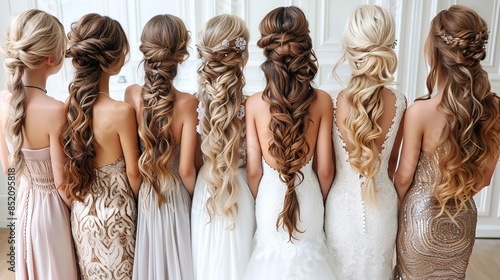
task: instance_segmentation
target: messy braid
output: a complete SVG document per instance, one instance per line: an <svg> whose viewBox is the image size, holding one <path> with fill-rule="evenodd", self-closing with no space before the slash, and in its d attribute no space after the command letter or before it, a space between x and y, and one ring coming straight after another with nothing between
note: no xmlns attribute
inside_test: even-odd
<svg viewBox="0 0 500 280"><path fill-rule="evenodd" d="M263 49L266 60L261 66L266 78L266 84L263 94L263 100L270 105L271 120L269 126L273 136L269 144L269 154L275 158L281 179L287 186L283 210L278 217L276 226L288 230L290 241L293 237L293 232L298 230L297 225L300 214L299 204L295 188L303 181L303 175L300 169L306 162L310 148L306 141L305 134L309 126L310 118L308 114L309 107L316 97L316 92L310 85L317 71L316 57L312 49L312 42L309 32L308 22L304 14L299 8L293 6L276 8L272 11L260 22L259 29L262 36L256 44Z"/></svg>
<svg viewBox="0 0 500 280"><path fill-rule="evenodd" d="M243 121L238 117L243 101L243 88L245 84L243 73L243 68L247 61L248 52L246 48L246 43L249 39L249 32L244 21L237 16L225 14L214 17L209 20L202 31L197 47L203 62L198 70L199 80L199 98L204 110L200 123L202 140L201 148L204 156L204 169L203 176L207 183L210 195L206 203L206 209L211 221L216 214L225 217L229 220L228 228L233 230L238 211L237 200L240 186L238 184L237 175L240 159L241 137L243 130Z"/></svg>
<svg viewBox="0 0 500 280"><path fill-rule="evenodd" d="M91 190L91 185L95 179L94 167L95 163L94 133L92 129L93 113L93 106L98 95L101 74L106 71L129 52L129 46L124 31L118 22L108 17L95 14L87 14L71 26L71 30L68 35L69 41L68 57L72 58L72 63L75 69L74 77L69 86L70 95L65 105L66 122L62 129L61 140L67 160L64 167L64 172L66 176L64 183L69 197L81 201Z"/></svg>
<svg viewBox="0 0 500 280"><path fill-rule="evenodd" d="M178 180L172 168L173 161L176 150L176 144L171 128L174 111L175 93L173 85L173 81L177 74L178 64L185 60L188 56L187 46L189 41L189 34L184 24L180 18L169 14L155 16L145 25L141 38L140 51L144 54L143 62L145 73L145 82L142 88L142 98L143 102L142 119L139 125L139 136L144 148L139 160L139 170L143 178L143 185L148 187L148 191L154 190L157 195L159 205L168 199L162 195L172 185L168 182L174 181L178 186Z"/></svg>
<svg viewBox="0 0 500 280"><path fill-rule="evenodd" d="M340 59L335 65L334 70L345 61L349 62L352 72L351 78L345 92L346 100L350 107L345 123L348 138L354 145L354 149L349 153L348 160L351 165L365 180L362 186L362 198L369 203L374 203L376 190L375 175L380 171L380 152L376 140L382 136L382 129L378 122L385 109L380 94L382 89L394 81L393 74L397 67L397 57L392 48L395 38L395 25L390 13L381 7L373 5L360 5L349 19L345 28L342 40L343 53Z"/></svg>
<svg viewBox="0 0 500 280"><path fill-rule="evenodd" d="M55 63L61 63L66 43L66 37L64 33L64 28L57 18L40 10L33 9L23 12L16 17L7 35L7 39L2 49L5 56L4 67L8 75L7 87L12 94L10 102L11 106L7 123L7 132L13 147L13 151L10 155L9 161L16 171L16 175L20 176L24 170L25 164L24 157L21 150L23 143L23 130L26 114L24 101L26 97L25 88L22 78L26 69L36 69L47 60L50 55L53 55Z"/></svg>

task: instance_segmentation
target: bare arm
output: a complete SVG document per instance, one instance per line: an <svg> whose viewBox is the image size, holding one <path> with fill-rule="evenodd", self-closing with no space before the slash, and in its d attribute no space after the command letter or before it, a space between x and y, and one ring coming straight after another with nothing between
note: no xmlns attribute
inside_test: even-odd
<svg viewBox="0 0 500 280"><path fill-rule="evenodd" d="M324 200L325 201L331 186L334 176L333 150L332 137L333 113L333 104L331 98L326 93L319 99L319 106L322 113L320 122L319 124L315 155L316 165L316 171Z"/></svg>
<svg viewBox="0 0 500 280"><path fill-rule="evenodd" d="M398 161L400 151L401 147L401 144L404 132L404 125L405 115L403 112L402 120L398 129L398 132L396 136L393 148L391 152L391 153L388 164L388 175L391 180L394 180L394 177Z"/></svg>
<svg viewBox="0 0 500 280"><path fill-rule="evenodd" d="M254 115L255 110L259 108L255 108L254 99L259 97L257 96L252 96L247 99L245 106L246 139L247 149L247 165L246 167L249 187L254 198L257 196L258 188L263 173L262 164L262 154L259 140L256 127Z"/></svg>
<svg viewBox="0 0 500 280"><path fill-rule="evenodd" d="M485 169L484 172L484 177L483 182L480 187L475 194L479 193L482 189L490 185L491 184L491 180L497 164L499 160L500 159L494 158L489 163Z"/></svg>
<svg viewBox="0 0 500 280"><path fill-rule="evenodd" d="M398 196L399 202L401 204L405 196L412 181L418 161L421 149L423 133L422 125L418 121L420 113L416 107L417 106L411 105L405 113L404 126L406 128L403 133L403 143L400 161L396 172L394 182Z"/></svg>
<svg viewBox="0 0 500 280"><path fill-rule="evenodd" d="M197 98L191 97L186 103L182 112L184 121L182 127L179 167L179 174L185 187L190 195L193 194L195 185L196 177L195 154L196 145L198 136L196 130L196 126L198 122L196 109L198 104Z"/></svg>
<svg viewBox="0 0 500 280"><path fill-rule="evenodd" d="M52 113L49 120L52 125L52 129L49 133L49 138L50 154L51 162L54 178L55 187L56 187L61 197L64 202L69 208L71 204L71 200L67 197L66 193L66 189L61 186L61 185L64 180L64 172L65 156L63 150L63 146L59 140L60 134L60 130L63 125L65 120L64 111L64 106L61 102L57 107Z"/></svg>
<svg viewBox="0 0 500 280"><path fill-rule="evenodd" d="M116 123L117 125L117 131L124 155L126 166L126 173L135 197L136 197L137 199L142 178L139 172L138 165L139 152L136 121L134 108L130 105L126 103L121 103L117 117Z"/></svg>

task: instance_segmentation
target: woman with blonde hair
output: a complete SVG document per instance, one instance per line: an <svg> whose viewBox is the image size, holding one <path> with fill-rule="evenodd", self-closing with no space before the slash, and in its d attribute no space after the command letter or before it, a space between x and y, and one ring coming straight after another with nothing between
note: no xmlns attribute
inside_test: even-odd
<svg viewBox="0 0 500 280"><path fill-rule="evenodd" d="M173 15L166 14L155 16L148 21L142 30L140 50L144 56L142 62L145 73L144 86L134 85L127 87L124 100L135 107L142 153L139 159L139 169L143 179L139 194L139 202L136 245L133 279L193 279L190 230L190 213L191 199L196 177L194 154L197 136L196 131L197 117L196 113L197 99L190 94L178 91L173 85L173 81L176 76L178 65L188 57L187 47L190 39L189 33L181 19Z"/></svg>
<svg viewBox="0 0 500 280"><path fill-rule="evenodd" d="M16 205L15 238L16 279L78 279L75 256L69 221L69 201L62 186L64 157L59 140L59 130L64 121L64 108L63 103L47 96L46 81L49 76L58 72L62 68L67 39L62 25L57 18L39 10L28 10L18 15L13 21L2 50L5 56L4 66L8 76L8 91L0 91L0 142L0 152L3 169L9 180L9 187L14 187L11 183L20 184L16 202L8 200L8 206Z"/></svg>
<svg viewBox="0 0 500 280"><path fill-rule="evenodd" d="M402 206L399 219L399 229L397 243L397 279L427 279L431 278L464 279L474 243L477 218L477 212L473 196L489 184L500 154L500 99L492 92L487 73L481 66L481 62L486 56L486 45L489 33L486 23L475 11L460 5L454 5L440 12L432 20L424 49L425 56L430 69L427 79L428 94L410 106L406 114L405 126L413 129L405 130L401 158L395 178L395 183Z"/></svg>
<svg viewBox="0 0 500 280"><path fill-rule="evenodd" d="M71 25L71 30L68 34L69 44L67 56L71 58L74 69L74 76L69 86L70 95L65 105L66 122L62 130L61 138L67 160L64 167L66 177L64 182L69 196L73 201L71 205L71 215L72 231L78 258L79 268L82 279L131 279L134 255L136 220L137 214L135 196L137 196L141 179L137 164L139 156L135 115L133 107L124 102L113 100L109 94L109 76L119 74L130 48L125 34L118 21L96 14L87 14Z"/></svg>
<svg viewBox="0 0 500 280"><path fill-rule="evenodd" d="M261 66L266 78L266 86L264 90L249 97L246 104L247 146L247 168L249 185L253 194L256 198L256 221L257 227L255 235L256 244L249 262L245 279L336 279L329 265L329 253L326 245L324 229L324 209L323 202L329 190L333 177L332 142L332 102L329 94L318 89L314 89L311 84L318 68L309 33L308 22L304 14L298 7L278 7L268 13L259 25L261 37L256 44L263 49L266 60Z"/></svg>
<svg viewBox="0 0 500 280"><path fill-rule="evenodd" d="M236 16L225 14L214 17L207 22L201 32L197 47L202 63L198 70L199 80L199 130L204 164L198 176L193 199L192 216L193 260L196 279L238 280L243 278L251 254L252 238L255 230L254 211L254 200L248 187L245 168L246 162L244 107L243 88L245 84L243 68L248 60L247 43L249 39L249 32L244 21Z"/></svg>
<svg viewBox="0 0 500 280"><path fill-rule="evenodd" d="M406 108L406 100L403 94L386 87L393 83L397 62L396 54L393 49L395 44L395 28L393 19L387 10L375 5L363 5L356 8L348 20L342 38L342 56L335 66L334 70L345 61L349 63L352 73L347 87L333 96L334 111L333 136L336 172L334 181L326 202L325 229L328 241L333 257L332 265L338 272L341 279L388 279L393 277L393 258L397 229L397 196L392 180L395 171L402 134L401 121Z"/></svg>

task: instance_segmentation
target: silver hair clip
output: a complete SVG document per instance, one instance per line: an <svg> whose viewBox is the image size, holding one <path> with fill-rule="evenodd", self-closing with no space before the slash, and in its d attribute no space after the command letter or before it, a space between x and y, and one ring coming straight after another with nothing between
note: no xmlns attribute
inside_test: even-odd
<svg viewBox="0 0 500 280"><path fill-rule="evenodd" d="M243 37L237 37L235 40L235 46L241 50L241 51L245 50L247 42L246 41ZM239 52L238 50L237 52Z"/></svg>
<svg viewBox="0 0 500 280"><path fill-rule="evenodd" d="M397 40L396 38L392 45L392 49L396 49L395 48L397 45Z"/></svg>

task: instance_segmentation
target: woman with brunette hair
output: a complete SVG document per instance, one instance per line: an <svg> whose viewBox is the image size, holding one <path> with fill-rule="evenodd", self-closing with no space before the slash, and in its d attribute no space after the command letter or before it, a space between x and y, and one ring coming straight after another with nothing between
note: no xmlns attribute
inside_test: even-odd
<svg viewBox="0 0 500 280"><path fill-rule="evenodd" d="M118 74L124 63L129 50L129 45L123 29L116 20L96 14L87 14L71 26L67 56L71 58L75 69L74 77L69 86L70 95L65 106L66 122L62 130L62 141L67 161L64 167L66 177L64 182L69 196L73 201L71 205L71 215L72 231L77 253L79 266L82 279L131 279L134 254L137 209L134 196L137 196L141 179L137 164L139 153L135 115L133 107L124 102L113 100L109 95L109 76Z"/></svg>
<svg viewBox="0 0 500 280"><path fill-rule="evenodd" d="M299 8L291 6L277 8L268 13L261 22L259 26L261 37L256 44L263 49L266 60L261 66L266 78L266 86L263 92L257 93L248 98L246 105L247 145L247 168L249 185L253 194L256 198L256 245L251 257L245 279L336 279L329 265L329 255L323 230L324 214L323 202L329 190L333 177L332 143L331 139L333 106L330 96L326 92L312 88L311 83L318 69L309 33L308 22L304 14Z"/></svg>
<svg viewBox="0 0 500 280"><path fill-rule="evenodd" d="M490 183L500 152L500 99L492 92L487 73L481 66L481 62L486 56L486 45L489 33L486 23L475 11L460 5L453 5L449 9L439 12L431 22L430 31L424 46L424 53L430 69L427 79L428 94L409 107L405 120L405 127L413 128L404 132L401 160L396 173L395 181L401 206L397 244L397 279L427 279L432 278L455 279L465 279L468 264L474 244L477 219L477 212L473 196Z"/></svg>
<svg viewBox="0 0 500 280"><path fill-rule="evenodd" d="M136 111L142 153L139 159L139 169L143 178L139 194L139 199L136 246L133 279L193 279L190 230L190 213L191 199L196 177L194 154L197 136L196 132L197 118L196 108L198 103L197 99L190 94L178 91L173 85L173 81L176 76L178 67L188 56L189 33L181 19L172 15L156 15L146 23L142 31L140 50L144 56L142 61L145 73L144 86L134 85L128 87L125 93L125 101L133 105Z"/></svg>

